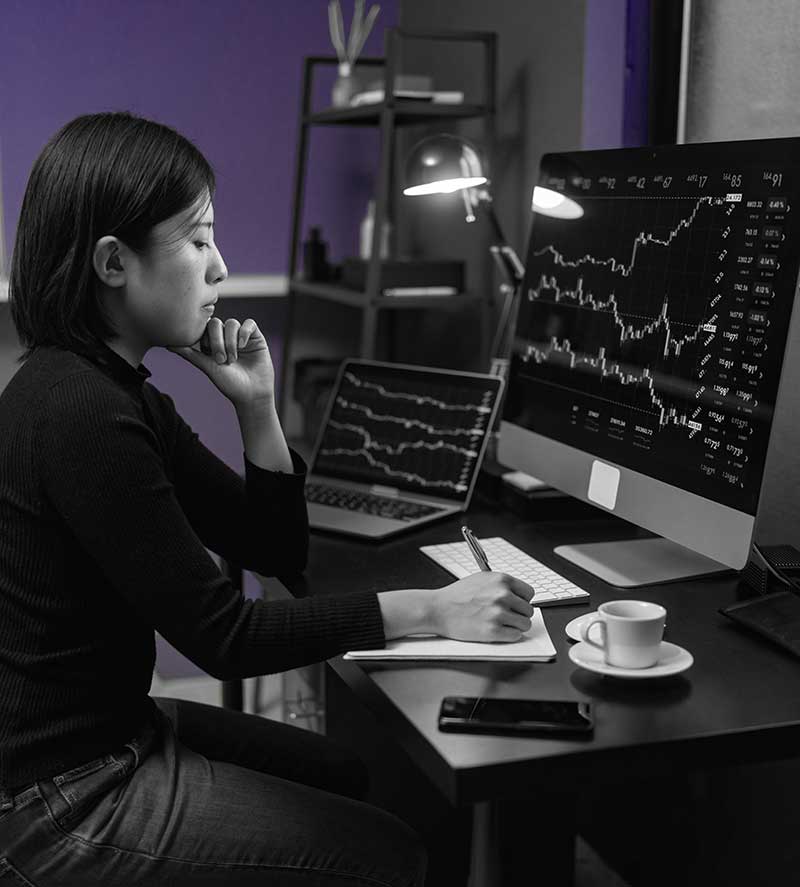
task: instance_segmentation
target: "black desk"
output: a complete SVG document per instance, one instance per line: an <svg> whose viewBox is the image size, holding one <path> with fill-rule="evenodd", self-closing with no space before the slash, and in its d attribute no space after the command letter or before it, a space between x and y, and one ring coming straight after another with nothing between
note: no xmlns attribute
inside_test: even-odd
<svg viewBox="0 0 800 887"><path fill-rule="evenodd" d="M534 871L542 884L571 883L572 840L579 808L590 788L595 798L634 784L676 784L686 771L797 756L800 745L800 661L741 631L718 613L717 608L747 595L734 575L626 591L612 587L553 555L552 548L560 543L630 537L633 529L625 523L588 520L534 524L506 512L473 506L467 522L478 537L501 535L590 591L592 603L544 609L546 623L557 650L556 662L524 664L468 663L358 663L337 658L329 666L455 807L476 804L485 823L495 822L494 841L504 843L501 854L489 855L482 864L495 884L533 883ZM569 641L563 630L568 621L607 600L628 597L661 602L668 610L667 639L691 650L696 662L688 672L658 681L627 681L595 675L575 666L568 658ZM292 594L344 594L356 589L384 590L407 587L439 587L453 579L418 551L420 545L458 540L461 516L383 543L371 543L314 533L307 573L290 587ZM594 702L596 727L589 741L454 735L438 732L436 720L441 697L452 694L584 699Z"/></svg>

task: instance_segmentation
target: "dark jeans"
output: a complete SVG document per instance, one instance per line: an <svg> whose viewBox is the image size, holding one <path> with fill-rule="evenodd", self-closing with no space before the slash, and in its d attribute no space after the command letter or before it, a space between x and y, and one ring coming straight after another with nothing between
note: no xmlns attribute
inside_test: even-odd
<svg viewBox="0 0 800 887"><path fill-rule="evenodd" d="M366 772L360 761L325 737L258 717L185 701L158 698L155 723L120 749L61 775L34 784L15 796L13 808L0 813L0 887L27 885L38 887L133 887L198 885L348 885L423 885L426 854L415 832L397 818L357 799L366 790Z"/></svg>

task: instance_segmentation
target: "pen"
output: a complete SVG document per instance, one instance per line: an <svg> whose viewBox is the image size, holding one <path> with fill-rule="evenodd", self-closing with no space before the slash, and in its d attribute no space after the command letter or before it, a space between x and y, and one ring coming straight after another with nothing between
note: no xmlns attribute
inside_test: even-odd
<svg viewBox="0 0 800 887"><path fill-rule="evenodd" d="M462 526L461 531L473 557L481 571L491 571L485 552L467 526Z"/></svg>

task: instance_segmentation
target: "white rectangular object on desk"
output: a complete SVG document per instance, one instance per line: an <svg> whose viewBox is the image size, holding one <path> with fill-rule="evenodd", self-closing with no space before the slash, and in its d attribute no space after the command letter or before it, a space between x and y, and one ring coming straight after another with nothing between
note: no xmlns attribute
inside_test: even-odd
<svg viewBox="0 0 800 887"><path fill-rule="evenodd" d="M533 586L535 593L532 603L536 606L550 606L589 602L589 593L501 537L493 537L478 540L485 551L490 566L493 571L506 573L522 580ZM459 579L477 572L478 568L465 542L421 546L420 551Z"/></svg>
<svg viewBox="0 0 800 887"><path fill-rule="evenodd" d="M527 474L521 471L512 471L504 473L501 477L502 481L511 486L524 492L530 492L536 490L549 488L549 485L544 481Z"/></svg>
<svg viewBox="0 0 800 887"><path fill-rule="evenodd" d="M347 652L343 659L358 660L403 660L407 659L430 660L507 661L551 661L557 656L540 610L536 608L533 615L531 629L517 642L470 642L430 635L414 635L386 642L385 648Z"/></svg>

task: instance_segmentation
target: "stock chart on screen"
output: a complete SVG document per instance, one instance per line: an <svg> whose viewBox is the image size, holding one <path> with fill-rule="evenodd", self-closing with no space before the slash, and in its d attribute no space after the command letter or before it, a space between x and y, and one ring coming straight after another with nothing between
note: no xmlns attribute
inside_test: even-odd
<svg viewBox="0 0 800 887"><path fill-rule="evenodd" d="M316 455L315 470L327 475L447 498L463 499L468 490L490 426L498 391L498 380L474 375L395 365L349 363L344 371L333 399Z"/></svg>
<svg viewBox="0 0 800 887"><path fill-rule="evenodd" d="M665 148L648 153L620 151L546 155L539 184L570 197L584 212L579 218L562 219L535 214L519 308L505 417L537 432L725 504L751 512L755 510L797 278L796 159L729 150L723 167L709 144L690 151Z"/></svg>

